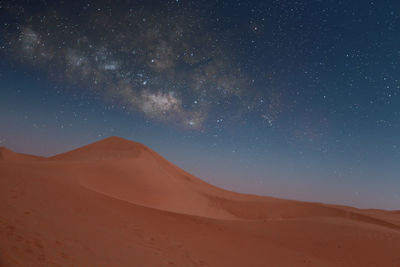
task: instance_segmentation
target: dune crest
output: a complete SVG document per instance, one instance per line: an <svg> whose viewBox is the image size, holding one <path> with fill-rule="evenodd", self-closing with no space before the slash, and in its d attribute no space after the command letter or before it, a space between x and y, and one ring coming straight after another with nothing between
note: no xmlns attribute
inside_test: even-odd
<svg viewBox="0 0 400 267"><path fill-rule="evenodd" d="M132 141L127 140L122 138L113 136L82 147L71 151L50 157L50 159L65 160L93 160L116 159L121 159L134 158L138 156L143 151L147 150L147 147L139 143Z"/></svg>

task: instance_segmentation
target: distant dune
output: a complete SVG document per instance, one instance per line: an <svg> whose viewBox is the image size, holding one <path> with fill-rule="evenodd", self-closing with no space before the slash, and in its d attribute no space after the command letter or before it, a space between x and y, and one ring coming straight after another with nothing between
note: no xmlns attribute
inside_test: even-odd
<svg viewBox="0 0 400 267"><path fill-rule="evenodd" d="M111 137L66 153L47 158L16 153L4 147L0 147L0 266L217 266L400 266L400 211L362 210L349 207L294 201L235 193L208 184L177 167L144 145L117 137Z"/></svg>
<svg viewBox="0 0 400 267"><path fill-rule="evenodd" d="M36 160L43 159L42 157L24 154L14 152L5 147L0 147L0 161L3 160L11 161L20 160Z"/></svg>

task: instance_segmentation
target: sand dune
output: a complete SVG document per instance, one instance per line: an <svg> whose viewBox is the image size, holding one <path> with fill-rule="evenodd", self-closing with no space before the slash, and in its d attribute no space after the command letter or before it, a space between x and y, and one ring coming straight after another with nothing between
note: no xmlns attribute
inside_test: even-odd
<svg viewBox="0 0 400 267"><path fill-rule="evenodd" d="M17 153L14 152L5 147L0 147L0 161L3 160L11 161L30 160L38 160L43 159L42 157L25 154Z"/></svg>
<svg viewBox="0 0 400 267"><path fill-rule="evenodd" d="M177 167L144 145L116 137L112 137L54 157L43 158L16 153L6 148L0 148L0 266L222 266L400 266L400 215L398 211L364 210L348 207L293 201L234 193L208 184Z"/></svg>

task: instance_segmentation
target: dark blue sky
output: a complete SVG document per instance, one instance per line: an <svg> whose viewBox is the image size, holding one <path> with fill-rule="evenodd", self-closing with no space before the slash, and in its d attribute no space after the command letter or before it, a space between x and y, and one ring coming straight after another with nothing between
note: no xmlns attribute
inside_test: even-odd
<svg viewBox="0 0 400 267"><path fill-rule="evenodd" d="M44 155L53 155L112 135L116 135L144 143L178 165L207 181L229 189L288 198L353 205L363 207L399 209L400 203L400 3L392 1L185 1L174 1L29 1L2 1L0 7L0 144L20 152Z"/></svg>

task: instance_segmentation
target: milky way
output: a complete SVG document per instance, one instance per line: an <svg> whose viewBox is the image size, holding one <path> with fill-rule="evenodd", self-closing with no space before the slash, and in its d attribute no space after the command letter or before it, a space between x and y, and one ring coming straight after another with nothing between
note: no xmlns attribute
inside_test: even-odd
<svg viewBox="0 0 400 267"><path fill-rule="evenodd" d="M280 110L279 94L270 89L265 89L262 94L254 92L254 79L241 69L240 63L235 57L236 53L232 47L229 32L218 31L213 23L203 19L189 8L177 9L179 2L172 2L157 8L145 6L127 8L121 7L105 8L88 4L81 7L75 19L64 15L62 8L55 7L23 17L7 36L8 48L13 55L28 65L43 69L48 72L48 77L74 84L100 95L107 101L127 110L141 112L151 119L172 123L184 128L204 130L204 122L208 120L216 122L240 119L243 114L255 111L259 113L260 120L272 125ZM230 114L221 116L218 111L222 108L232 107Z"/></svg>

